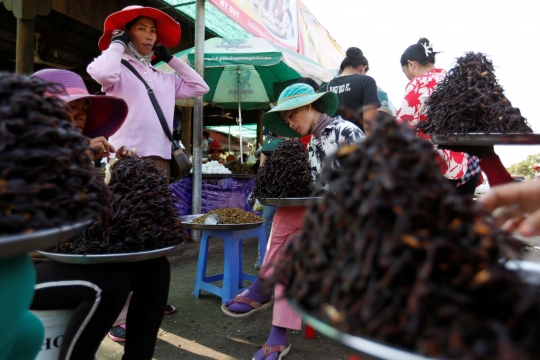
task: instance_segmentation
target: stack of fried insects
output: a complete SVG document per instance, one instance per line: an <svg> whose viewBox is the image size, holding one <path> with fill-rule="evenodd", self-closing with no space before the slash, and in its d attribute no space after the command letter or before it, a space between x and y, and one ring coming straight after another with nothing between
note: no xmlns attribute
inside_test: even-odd
<svg viewBox="0 0 540 360"><path fill-rule="evenodd" d="M2 81L0 88L0 235L22 233L31 233L37 230L51 228L92 219L107 222L110 215L109 193L106 185L98 178L89 154L89 141L71 122L64 103L56 97L44 97L45 89L54 94L59 94L64 90L47 84L41 80L1 73L0 77L12 77L11 81Z"/></svg>
<svg viewBox="0 0 540 360"><path fill-rule="evenodd" d="M445 78L425 102L425 113L429 121L422 121L418 124L418 128L427 134L447 135L477 133L521 133L533 133L526 119L521 114L518 108L514 108L504 94L504 90L496 78L492 62L486 58L486 54L469 52L456 60L456 64L447 74Z"/></svg>
<svg viewBox="0 0 540 360"><path fill-rule="evenodd" d="M328 181L333 192L308 209L301 234L286 249L283 260L277 266L276 279L286 285L286 295L303 309L315 314L342 331L417 352L433 358L460 359L538 359L540 355L540 306L537 288L528 285L499 262L505 246L499 232L489 225L474 201L460 196L441 174L431 144L419 138L409 129L390 120L377 124L372 135L360 144L341 148L337 155L342 166L335 174L324 169L321 181Z"/></svg>
<svg viewBox="0 0 540 360"><path fill-rule="evenodd" d="M180 244L190 239L174 208L174 196L168 186L168 178L162 171L158 170L151 159L143 159L136 156L129 158L124 158L114 164L109 185L112 193L111 202L114 215L111 222L110 235L107 228L94 224L85 229L83 236L71 242L60 245L53 251L65 253L83 254L128 253L159 249Z"/></svg>
<svg viewBox="0 0 540 360"><path fill-rule="evenodd" d="M232 174L254 174L253 170L249 167L240 163L239 161L233 161L229 163L226 163L224 166L231 171Z"/></svg>
<svg viewBox="0 0 540 360"><path fill-rule="evenodd" d="M304 145L297 139L285 139L258 170L253 195L254 198L284 198L307 197L312 193L313 183L308 155L304 149Z"/></svg>

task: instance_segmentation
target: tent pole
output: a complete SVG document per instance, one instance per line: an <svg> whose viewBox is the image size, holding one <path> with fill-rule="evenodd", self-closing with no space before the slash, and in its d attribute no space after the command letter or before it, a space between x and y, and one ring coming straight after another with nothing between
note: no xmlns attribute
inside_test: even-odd
<svg viewBox="0 0 540 360"><path fill-rule="evenodd" d="M194 99L193 139L193 168L192 191L192 214L201 214L202 183L202 143L203 121L203 97L199 96ZM204 52L205 30L205 0L196 0L196 7L195 36L195 69L204 79ZM194 241L200 241L201 234L199 230L194 231L192 229L191 236Z"/></svg>
<svg viewBox="0 0 540 360"><path fill-rule="evenodd" d="M228 148L229 152L233 152L231 150L231 137L230 130L231 132L231 128L229 125L228 141Z"/></svg>
<svg viewBox="0 0 540 360"><path fill-rule="evenodd" d="M240 150L240 161L242 165L243 163L243 150L242 129L242 117L241 112L240 91L240 65L237 70L238 72L238 108L239 116L238 120L239 128Z"/></svg>

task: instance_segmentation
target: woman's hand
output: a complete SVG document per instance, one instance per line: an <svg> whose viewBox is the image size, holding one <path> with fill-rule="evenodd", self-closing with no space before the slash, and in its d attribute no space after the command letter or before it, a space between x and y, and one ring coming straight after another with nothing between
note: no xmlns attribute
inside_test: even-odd
<svg viewBox="0 0 540 360"><path fill-rule="evenodd" d="M504 231L511 233L517 231L524 236L540 235L540 183L536 182L527 182L523 183L514 183L495 187L480 199L481 204L486 211L491 212L496 225L501 226Z"/></svg>
<svg viewBox="0 0 540 360"><path fill-rule="evenodd" d="M165 62L166 63L170 62L170 61L173 57L173 56L169 54L168 49L163 45L159 44L155 44L154 49L154 55L156 56L156 60Z"/></svg>
<svg viewBox="0 0 540 360"><path fill-rule="evenodd" d="M93 152L91 157L95 160L100 159L104 157L108 157L109 154L112 153L116 152L115 148L103 137L101 136L96 138L90 139L90 148L91 146Z"/></svg>
<svg viewBox="0 0 540 360"><path fill-rule="evenodd" d="M132 157L135 153L135 150L127 150L129 149L125 146L123 146L117 150L116 153L116 158L120 159L128 157Z"/></svg>
<svg viewBox="0 0 540 360"><path fill-rule="evenodd" d="M128 33L122 30L114 30L112 33L111 39L111 43L121 43L125 48L129 44L130 40Z"/></svg>

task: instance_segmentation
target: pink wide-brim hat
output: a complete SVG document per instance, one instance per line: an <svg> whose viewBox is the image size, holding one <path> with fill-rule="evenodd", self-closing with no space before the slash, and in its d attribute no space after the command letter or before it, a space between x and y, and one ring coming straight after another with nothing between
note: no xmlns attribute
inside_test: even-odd
<svg viewBox="0 0 540 360"><path fill-rule="evenodd" d="M113 30L123 30L127 23L139 17L147 17L155 20L157 38L155 42L163 45L168 48L173 48L179 43L181 36L181 29L180 24L167 14L155 8L135 5L128 6L121 10L110 15L105 19L104 26L104 32L98 42L98 46L101 51L107 50L111 42L111 38Z"/></svg>
<svg viewBox="0 0 540 360"><path fill-rule="evenodd" d="M105 95L93 95L89 94L82 78L77 74L70 71L58 69L46 69L37 72L31 75L32 78L39 78L49 83L63 86L67 92L59 94L51 90L48 94L52 96L56 96L67 103L79 99L90 99L90 105L87 111L87 120L82 133L91 138L102 136L107 138L114 134L122 125L128 113L128 105L124 100L119 98Z"/></svg>

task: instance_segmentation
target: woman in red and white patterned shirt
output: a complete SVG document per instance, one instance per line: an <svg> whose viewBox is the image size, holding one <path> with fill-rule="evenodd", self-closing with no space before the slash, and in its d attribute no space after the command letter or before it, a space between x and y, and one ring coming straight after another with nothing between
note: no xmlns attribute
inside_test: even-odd
<svg viewBox="0 0 540 360"><path fill-rule="evenodd" d="M435 68L435 54L432 45L428 39L422 37L417 43L408 47L403 54L400 61L404 73L410 81L406 87L404 100L396 114L396 120L400 123L406 123L415 128L418 122L428 120L424 112L424 104L427 99L446 75L446 70ZM438 149L434 148L443 161L440 161L441 169L444 176L454 183L460 193L464 195L473 195L480 172L477 159L465 153ZM417 136L429 140L430 136L417 129Z"/></svg>

